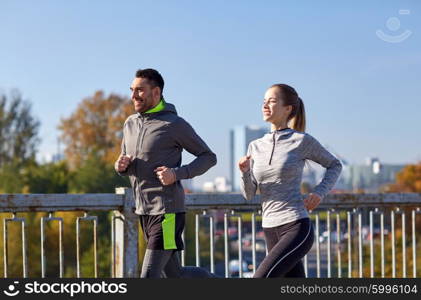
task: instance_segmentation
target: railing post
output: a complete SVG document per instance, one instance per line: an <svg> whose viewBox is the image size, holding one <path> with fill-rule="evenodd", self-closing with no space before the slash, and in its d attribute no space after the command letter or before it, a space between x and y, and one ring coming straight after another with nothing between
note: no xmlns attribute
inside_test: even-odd
<svg viewBox="0 0 421 300"><path fill-rule="evenodd" d="M123 278L132 277L130 278L139 277L139 254L138 249L139 227L139 217L133 212L134 202L132 190L128 188L116 188L116 194L124 195L123 200L123 211L113 211L113 236L112 238L113 242L112 249L113 253L112 257L113 271L112 277L125 277Z"/></svg>

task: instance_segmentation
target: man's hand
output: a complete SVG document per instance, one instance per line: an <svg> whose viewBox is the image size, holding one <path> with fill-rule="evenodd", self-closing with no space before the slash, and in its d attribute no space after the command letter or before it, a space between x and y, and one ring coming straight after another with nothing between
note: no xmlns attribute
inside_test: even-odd
<svg viewBox="0 0 421 300"><path fill-rule="evenodd" d="M156 168L154 171L159 179L163 185L169 185L173 184L176 180L176 176L175 172L172 168L168 168L164 166L163 166Z"/></svg>
<svg viewBox="0 0 421 300"><path fill-rule="evenodd" d="M321 200L321 197L318 195L313 193L309 193L309 194L305 200L304 198L304 206L305 206L307 210L314 210L319 204Z"/></svg>
<svg viewBox="0 0 421 300"><path fill-rule="evenodd" d="M249 155L241 158L238 163L239 169L244 173L249 171L250 169L250 162L251 156Z"/></svg>
<svg viewBox="0 0 421 300"><path fill-rule="evenodd" d="M133 161L133 156L121 155L120 155L117 161L115 166L116 170L116 171L120 172L124 172L132 161Z"/></svg>

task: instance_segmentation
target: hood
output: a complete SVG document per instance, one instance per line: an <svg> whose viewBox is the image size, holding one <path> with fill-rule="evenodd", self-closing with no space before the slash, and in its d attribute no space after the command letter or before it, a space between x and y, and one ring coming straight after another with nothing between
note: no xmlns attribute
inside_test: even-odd
<svg viewBox="0 0 421 300"><path fill-rule="evenodd" d="M172 113L176 115L178 115L176 110L175 105L167 102L165 102L165 106L161 111L153 113L138 113L137 112L138 116L144 117L151 116L163 113Z"/></svg>

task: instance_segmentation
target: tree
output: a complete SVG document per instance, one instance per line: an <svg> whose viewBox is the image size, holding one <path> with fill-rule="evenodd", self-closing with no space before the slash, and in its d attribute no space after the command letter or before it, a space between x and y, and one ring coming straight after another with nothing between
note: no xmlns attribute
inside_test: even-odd
<svg viewBox="0 0 421 300"><path fill-rule="evenodd" d="M129 186L127 178L120 177L114 170L113 164L119 153L124 120L132 113L132 105L128 99L114 95L104 97L103 92L97 92L94 96L84 100L70 117L61 121L60 127L66 147L66 156L68 160L56 163L38 164L35 160L36 147L39 141L37 137L39 123L30 115L30 105L21 101L16 94L8 106L4 95L0 99L0 192L13 193L114 193L115 186ZM27 236L29 277L37 277L41 275L40 252L40 218L48 213L19 213L18 216L27 219ZM64 246L65 276L76 277L75 226L76 219L83 212L54 212L54 216L63 217L64 227ZM109 275L110 235L110 212L90 212L90 215L98 215L98 260L100 277ZM57 222L47 222L45 229L46 240L47 276L58 276L58 237ZM20 230L19 224L9 224L9 276L20 277L22 269ZM92 275L92 224L81 223L81 258L83 274ZM4 240L0 239L0 250ZM0 273L4 265L0 264ZM0 223L4 217L0 216Z"/></svg>
<svg viewBox="0 0 421 300"><path fill-rule="evenodd" d="M68 193L68 186L72 175L69 171L67 165L65 161L61 161L59 162L54 162L43 164L39 164L35 162L25 165L27 166L23 169L24 184L25 186L23 192L26 193L33 193L37 194L44 193Z"/></svg>
<svg viewBox="0 0 421 300"><path fill-rule="evenodd" d="M21 192L23 184L21 175L23 167L27 164L34 161L38 145L40 141L38 134L40 123L31 113L31 105L28 101L24 101L18 91L12 91L10 98L5 95L0 95L0 192L15 193Z"/></svg>
<svg viewBox="0 0 421 300"><path fill-rule="evenodd" d="M384 191L389 192L410 192L421 193L421 161L420 163L405 166L401 171L396 174L396 179L395 183L388 185L384 187Z"/></svg>
<svg viewBox="0 0 421 300"><path fill-rule="evenodd" d="M114 193L116 187L120 187L129 186L129 183L126 177L121 177L115 172L113 164L104 162L98 154L93 151L80 165L78 169L74 170L69 185L69 191L72 193Z"/></svg>
<svg viewBox="0 0 421 300"><path fill-rule="evenodd" d="M97 91L94 95L83 100L79 105L76 110L70 117L62 119L59 128L62 132L62 139L66 147L65 154L71 170L77 168L94 153L98 157L104 162L112 165L119 155L122 135L122 129L124 121L129 115L133 113L133 108L130 99L113 94L106 97L102 91Z"/></svg>
<svg viewBox="0 0 421 300"><path fill-rule="evenodd" d="M396 178L394 183L386 185L382 187L382 192L399 193L421 193L421 162L405 166L401 171L396 174ZM396 261L402 261L402 244L398 243L396 246ZM408 206L409 207L404 206L402 209L406 214L410 216L412 210L416 209L416 206L412 207ZM402 230L399 228L395 228L396 240L400 240L402 235ZM392 270L389 263L386 266L386 276L391 276ZM411 247L405 244L407 255L407 257L411 257ZM392 246L391 244L386 243L385 248L386 253L390 253ZM416 217L415 228L421 228L421 220ZM414 263L413 259L409 259L407 268L411 270ZM396 274L400 275L402 271L402 267L399 263L397 266ZM419 241L421 236L418 230L416 233L416 240ZM410 217L406 221L407 228L410 228ZM417 263L418 267L421 263L421 257L417 257Z"/></svg>
<svg viewBox="0 0 421 300"><path fill-rule="evenodd" d="M31 104L23 99L18 91L12 91L9 101L5 95L0 95L0 166L12 160L16 160L22 163L34 158L36 152L36 148L39 143L38 133L40 122L33 117L31 113Z"/></svg>

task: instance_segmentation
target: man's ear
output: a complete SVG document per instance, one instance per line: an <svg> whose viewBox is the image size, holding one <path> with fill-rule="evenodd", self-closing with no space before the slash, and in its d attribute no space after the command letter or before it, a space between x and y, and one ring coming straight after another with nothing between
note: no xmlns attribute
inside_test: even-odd
<svg viewBox="0 0 421 300"><path fill-rule="evenodd" d="M161 91L160 87L156 86L158 87L154 87L152 91L153 95L154 98L158 98L161 99Z"/></svg>

